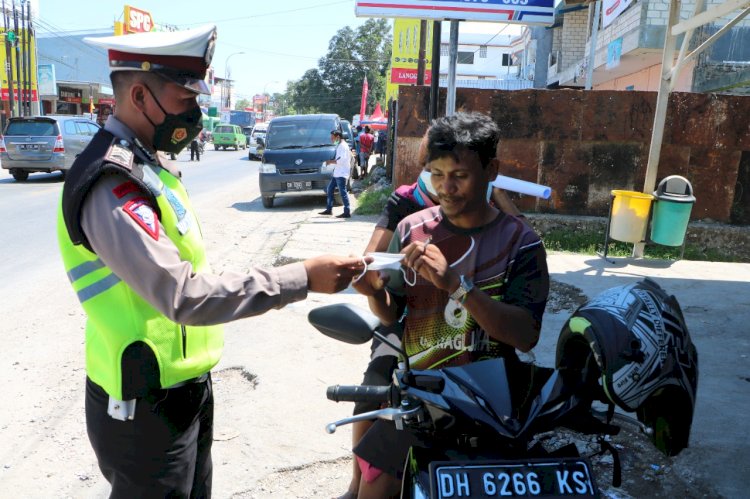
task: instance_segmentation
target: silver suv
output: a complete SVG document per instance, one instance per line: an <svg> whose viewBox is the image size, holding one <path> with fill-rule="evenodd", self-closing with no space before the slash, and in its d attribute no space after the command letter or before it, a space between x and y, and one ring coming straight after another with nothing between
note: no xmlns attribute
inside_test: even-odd
<svg viewBox="0 0 750 499"><path fill-rule="evenodd" d="M0 139L0 164L18 181L25 181L31 172L46 172L61 171L64 177L76 158L86 147L100 128L95 122L82 116L62 115L47 115L49 116L11 117Z"/></svg>

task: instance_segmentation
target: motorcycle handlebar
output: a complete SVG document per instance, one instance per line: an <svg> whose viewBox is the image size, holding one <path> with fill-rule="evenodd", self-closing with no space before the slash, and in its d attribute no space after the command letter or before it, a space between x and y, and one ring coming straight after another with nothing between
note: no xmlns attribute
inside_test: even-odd
<svg viewBox="0 0 750 499"><path fill-rule="evenodd" d="M329 386L327 390L327 399L337 402L377 402L386 403L390 401L391 386L341 385Z"/></svg>

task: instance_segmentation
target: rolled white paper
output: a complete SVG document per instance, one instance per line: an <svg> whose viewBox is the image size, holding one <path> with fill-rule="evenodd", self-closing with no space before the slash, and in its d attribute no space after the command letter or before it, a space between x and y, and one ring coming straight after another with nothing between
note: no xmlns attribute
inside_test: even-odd
<svg viewBox="0 0 750 499"><path fill-rule="evenodd" d="M498 188L523 194L526 194L544 199L548 199L551 194L551 187L546 186L501 175L498 175L496 179L492 182L492 185Z"/></svg>

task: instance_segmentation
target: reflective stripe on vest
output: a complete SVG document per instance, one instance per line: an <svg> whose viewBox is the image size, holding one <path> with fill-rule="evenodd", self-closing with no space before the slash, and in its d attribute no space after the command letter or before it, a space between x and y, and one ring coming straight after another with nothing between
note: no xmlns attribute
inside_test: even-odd
<svg viewBox="0 0 750 499"><path fill-rule="evenodd" d="M87 315L86 336L86 367L88 376L114 398L123 399L123 380L120 366L123 352L132 342L142 342L152 348L159 366L161 387L167 387L208 372L219 360L223 344L223 326L186 326L175 323L153 307L117 276L96 255L80 245L72 245L60 209L58 215L58 239L68 278ZM166 170L156 167L152 170L144 165L144 172L150 188L158 188L160 193L156 198L161 214L160 224L167 237L174 243L182 260L191 263L194 272L210 272L200 231L186 192L180 181Z"/></svg>

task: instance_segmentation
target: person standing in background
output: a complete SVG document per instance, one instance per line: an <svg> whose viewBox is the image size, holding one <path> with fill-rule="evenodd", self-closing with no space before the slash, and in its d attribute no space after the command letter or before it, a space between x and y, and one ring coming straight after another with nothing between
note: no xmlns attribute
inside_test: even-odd
<svg viewBox="0 0 750 499"><path fill-rule="evenodd" d="M350 203L346 185L351 171L350 167L351 161L351 152L346 141L342 137L342 132L334 129L331 133L331 141L337 145L335 152L335 158L326 162L329 165L336 164L331 179L327 187L327 208L319 215L331 215L334 201L335 190L338 189L343 202L344 208L344 212L335 218L351 218Z"/></svg>
<svg viewBox="0 0 750 499"><path fill-rule="evenodd" d="M368 125L365 125L363 132L359 135L360 147L360 165L362 169L362 175L363 177L367 175L369 164L369 159L372 152L375 140Z"/></svg>

